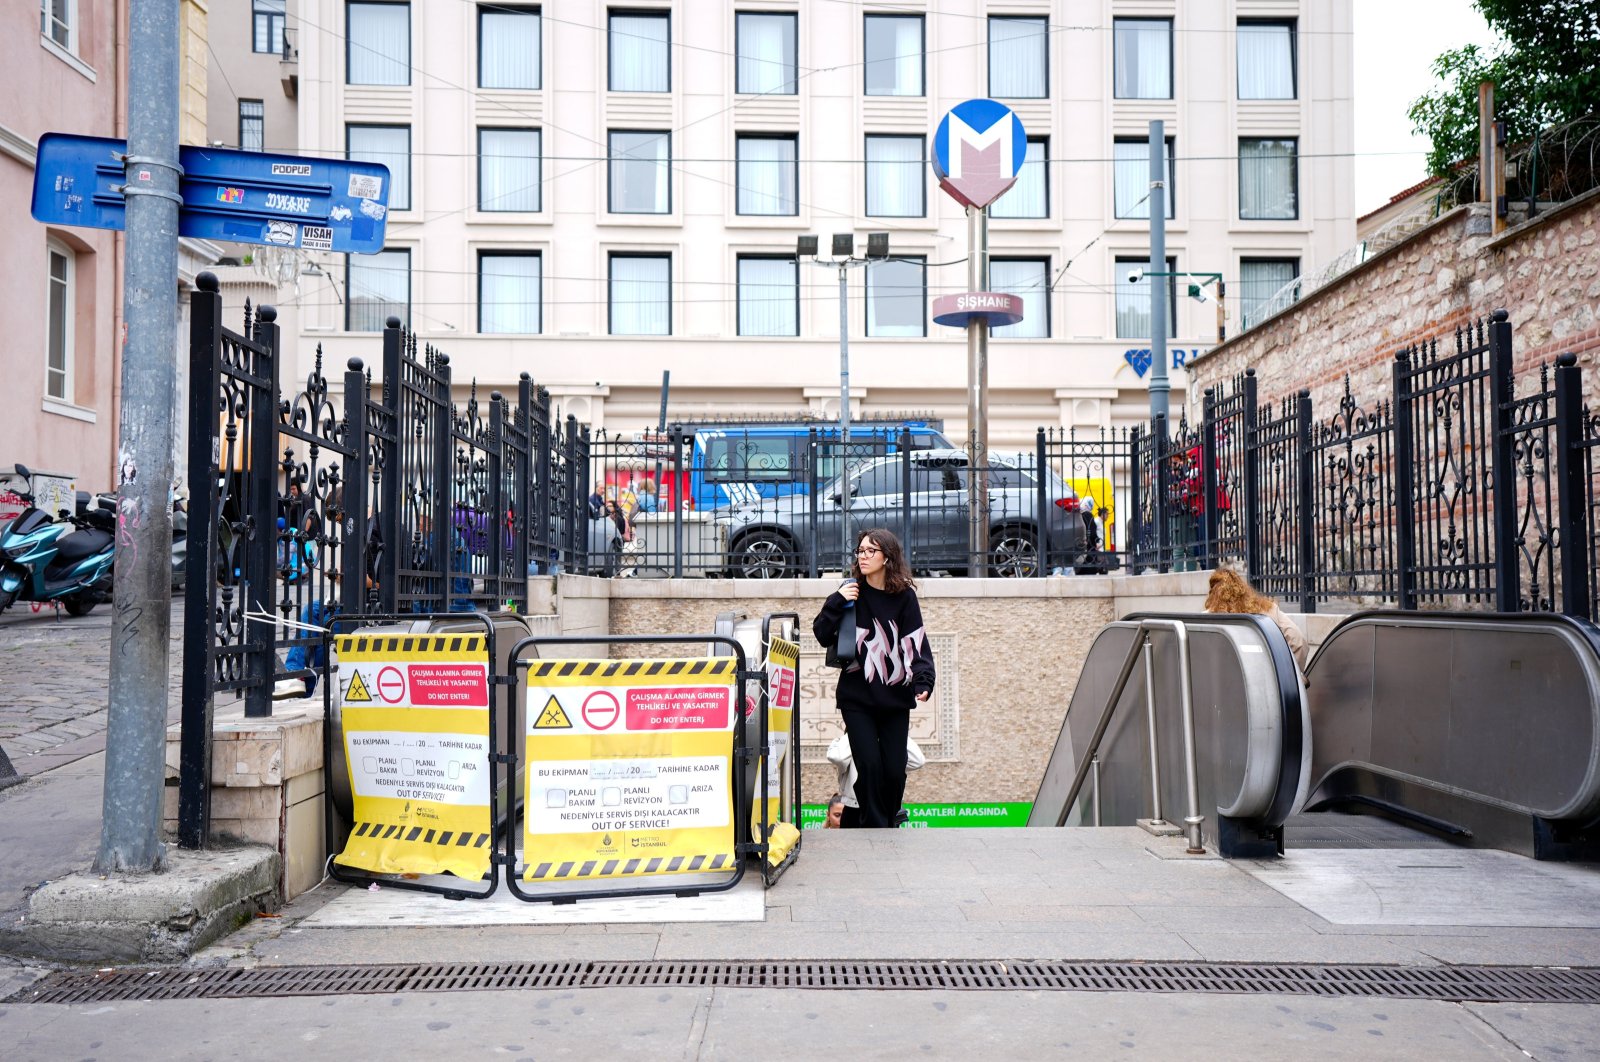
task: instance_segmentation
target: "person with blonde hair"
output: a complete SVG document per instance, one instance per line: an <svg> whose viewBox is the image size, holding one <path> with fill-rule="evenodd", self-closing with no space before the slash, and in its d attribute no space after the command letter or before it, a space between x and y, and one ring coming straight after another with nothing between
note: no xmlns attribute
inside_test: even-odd
<svg viewBox="0 0 1600 1062"><path fill-rule="evenodd" d="M1243 575L1235 569L1223 567L1212 571L1209 580L1209 591L1203 610L1209 613L1256 614L1270 618L1281 631L1303 676L1308 660L1308 647L1302 632L1279 608L1273 600L1257 592Z"/></svg>

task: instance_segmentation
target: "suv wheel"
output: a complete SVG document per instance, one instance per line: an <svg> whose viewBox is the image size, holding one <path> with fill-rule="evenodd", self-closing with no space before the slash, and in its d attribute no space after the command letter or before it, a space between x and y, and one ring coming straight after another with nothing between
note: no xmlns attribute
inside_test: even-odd
<svg viewBox="0 0 1600 1062"><path fill-rule="evenodd" d="M793 562L795 553L794 544L785 535L770 531L756 531L742 538L734 550L733 563L734 575L746 578L780 578L790 576L794 570Z"/></svg>
<svg viewBox="0 0 1600 1062"><path fill-rule="evenodd" d="M991 574L998 577L1032 577L1038 574L1039 557L1035 534L1031 529L1020 527L1003 527L991 533Z"/></svg>

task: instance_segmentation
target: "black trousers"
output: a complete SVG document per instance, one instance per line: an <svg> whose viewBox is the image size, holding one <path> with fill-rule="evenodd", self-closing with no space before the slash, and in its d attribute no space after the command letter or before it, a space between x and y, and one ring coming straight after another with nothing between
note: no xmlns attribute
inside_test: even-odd
<svg viewBox="0 0 1600 1062"><path fill-rule="evenodd" d="M910 716L909 710L890 710L869 711L849 706L840 706L857 775L855 791L860 814L858 825L864 828L891 828L903 800L907 774L907 744Z"/></svg>

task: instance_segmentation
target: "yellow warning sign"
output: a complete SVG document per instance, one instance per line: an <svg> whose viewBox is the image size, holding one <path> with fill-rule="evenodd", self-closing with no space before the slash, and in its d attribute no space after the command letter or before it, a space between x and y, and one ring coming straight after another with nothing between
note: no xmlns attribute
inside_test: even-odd
<svg viewBox="0 0 1600 1062"><path fill-rule="evenodd" d="M373 698L368 690L360 672L356 670L343 697L344 703L365 702L371 702Z"/></svg>
<svg viewBox="0 0 1600 1062"><path fill-rule="evenodd" d="M766 664L768 679L768 745L771 752L757 768L765 780L767 839L769 843L768 860L774 865L780 864L799 835L794 825L781 822L785 785L790 764L793 714L797 707L799 647L797 643L774 637L769 643ZM751 820L752 836L758 840L762 822L761 796L758 792L752 808Z"/></svg>
<svg viewBox="0 0 1600 1062"><path fill-rule="evenodd" d="M573 724L556 697L552 695L547 702L541 714L534 724L534 729L571 729Z"/></svg>

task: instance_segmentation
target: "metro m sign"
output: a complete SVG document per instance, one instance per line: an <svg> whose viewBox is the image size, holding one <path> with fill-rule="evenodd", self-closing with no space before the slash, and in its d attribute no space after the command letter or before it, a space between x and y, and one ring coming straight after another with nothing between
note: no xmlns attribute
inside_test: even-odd
<svg viewBox="0 0 1600 1062"><path fill-rule="evenodd" d="M942 188L962 205L982 209L995 201L1014 184L1026 157L1027 144L1024 128L1016 114L1003 104L987 99L974 99L956 105L941 121L934 135L932 166Z"/></svg>

